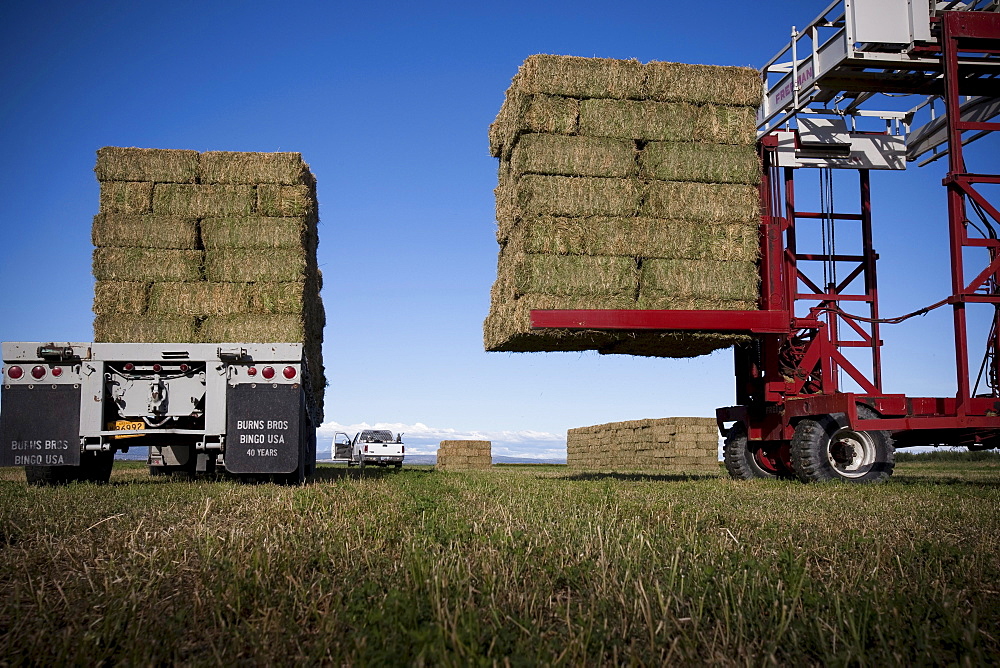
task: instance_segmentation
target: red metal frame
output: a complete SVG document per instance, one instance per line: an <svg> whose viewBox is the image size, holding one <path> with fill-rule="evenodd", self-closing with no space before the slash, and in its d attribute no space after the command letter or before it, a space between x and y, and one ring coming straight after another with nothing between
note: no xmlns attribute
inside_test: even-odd
<svg viewBox="0 0 1000 668"><path fill-rule="evenodd" d="M762 209L760 242L761 306L757 311L532 310L532 326L583 329L744 331L754 335L751 344L736 346L737 406L717 409L718 423L738 421L746 424L750 441L786 442L792 438L796 421L805 416L844 413L852 427L859 430L892 429L899 447L927 444L1000 445L1000 388L995 383L989 395L972 397L966 312L969 303L993 305L995 323L985 350L993 380L1000 377L1000 239L997 235L974 235L968 222L969 207L985 214L1000 233L1000 211L975 187L979 184L1000 184L1000 175L971 173L966 170L962 142L963 131L1000 131L999 122L962 122L958 99L968 81L980 92L984 82L959 69L959 53L1000 54L1000 14L981 12L945 12L938 23L940 54L948 128L949 172L943 183L947 187L952 289L948 302L953 309L957 388L954 398L919 398L885 394L882 389L881 347L875 251L872 246L869 171L859 170L859 213L809 212L795 209L795 169L777 167L773 158L778 141L773 134L762 137L759 146L764 169L760 190ZM858 255L838 254L829 247L818 253L800 252L796 226L819 220L834 225L839 232L850 223L863 251ZM843 279L816 280L812 271L815 262L850 267ZM844 355L843 348L866 349L870 355L870 370L863 372ZM965 248L986 248L988 259L982 268L967 267ZM871 405L883 418L876 420L858 419L857 404ZM868 305L864 318L847 316L841 303ZM861 392L841 392L841 373L853 380ZM787 448L776 448L777 456L787 459Z"/></svg>

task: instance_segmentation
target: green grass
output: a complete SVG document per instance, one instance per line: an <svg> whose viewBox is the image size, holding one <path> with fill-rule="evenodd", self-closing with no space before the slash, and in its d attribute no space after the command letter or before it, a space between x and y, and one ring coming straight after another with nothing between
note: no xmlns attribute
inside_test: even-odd
<svg viewBox="0 0 1000 668"><path fill-rule="evenodd" d="M142 465L117 463L111 485L28 489L18 471L4 470L0 482L0 664L284 663L493 665L558 664L988 664L1000 660L1000 465L992 460L968 463L904 462L887 485L861 486L732 481L724 477L617 473L580 475L560 466L500 467L484 472L440 473L429 467L406 467L400 473L321 467L316 483L300 488L149 478Z"/></svg>

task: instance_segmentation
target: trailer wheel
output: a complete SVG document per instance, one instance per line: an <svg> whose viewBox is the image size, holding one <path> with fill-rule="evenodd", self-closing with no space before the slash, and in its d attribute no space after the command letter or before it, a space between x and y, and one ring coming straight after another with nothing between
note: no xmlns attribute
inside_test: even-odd
<svg viewBox="0 0 1000 668"><path fill-rule="evenodd" d="M113 469L114 457L115 452L112 450L104 452L88 452L83 454L81 458L81 464L79 468L77 479L81 481L92 482L98 484L107 484L110 480L111 474Z"/></svg>
<svg viewBox="0 0 1000 668"><path fill-rule="evenodd" d="M882 481L890 477L894 468L894 446L889 431L857 431L847 426L843 414L834 414L801 420L796 427L791 447L792 462L798 477L802 482L816 482L837 480L858 483L869 483ZM858 415L862 420L878 419L878 414L868 406L858 405Z"/></svg>
<svg viewBox="0 0 1000 668"><path fill-rule="evenodd" d="M725 467L732 478L745 480L754 479L789 479L794 476L785 466L779 453L782 444L771 441L762 441L752 442L748 440L746 426L738 422L728 430L724 443L723 454Z"/></svg>

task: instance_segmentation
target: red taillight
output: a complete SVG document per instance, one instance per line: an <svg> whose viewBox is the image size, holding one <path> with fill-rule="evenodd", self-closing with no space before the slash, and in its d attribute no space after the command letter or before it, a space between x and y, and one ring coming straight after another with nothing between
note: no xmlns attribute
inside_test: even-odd
<svg viewBox="0 0 1000 668"><path fill-rule="evenodd" d="M295 368L291 366L286 366L283 371L283 374L286 379L291 379L295 377L297 372Z"/></svg>
<svg viewBox="0 0 1000 668"><path fill-rule="evenodd" d="M247 370L247 374L250 376L254 376L258 373L256 367L249 367Z"/></svg>
<svg viewBox="0 0 1000 668"><path fill-rule="evenodd" d="M7 369L7 375L12 379L20 379L23 375L23 369L18 366L12 366Z"/></svg>
<svg viewBox="0 0 1000 668"><path fill-rule="evenodd" d="M401 446L401 453L405 453L405 446Z"/></svg>
<svg viewBox="0 0 1000 668"><path fill-rule="evenodd" d="M156 373L158 373L162 371L162 367L159 363L154 363L152 367L153 371Z"/></svg>
<svg viewBox="0 0 1000 668"><path fill-rule="evenodd" d="M275 374L275 372L273 368L269 366L265 366L262 371L262 375L264 378L269 380L273 378Z"/></svg>
<svg viewBox="0 0 1000 668"><path fill-rule="evenodd" d="M42 379L45 375L46 371L44 367L40 365L31 368L31 373L32 377L38 380Z"/></svg>
<svg viewBox="0 0 1000 668"><path fill-rule="evenodd" d="M51 372L54 377L59 377L62 375L63 371L61 367L56 367L52 368Z"/></svg>
<svg viewBox="0 0 1000 668"><path fill-rule="evenodd" d="M180 366L180 370L183 374L184 373L188 372L190 368L187 364L182 363Z"/></svg>
<svg viewBox="0 0 1000 668"><path fill-rule="evenodd" d="M365 445L364 448L364 452L367 453L368 451L368 445Z"/></svg>
<svg viewBox="0 0 1000 668"><path fill-rule="evenodd" d="M125 371L130 371L134 370L134 364L132 363L126 363L123 367Z"/></svg>

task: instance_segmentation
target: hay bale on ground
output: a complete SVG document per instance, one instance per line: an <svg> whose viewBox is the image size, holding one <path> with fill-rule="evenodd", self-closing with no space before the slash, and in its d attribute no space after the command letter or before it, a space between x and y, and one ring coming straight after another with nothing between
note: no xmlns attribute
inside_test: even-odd
<svg viewBox="0 0 1000 668"><path fill-rule="evenodd" d="M308 166L303 160L300 153L286 152L271 153L249 152L209 151L200 154L200 174L202 183L235 184L281 184L286 185L311 184L313 179Z"/></svg>
<svg viewBox="0 0 1000 668"><path fill-rule="evenodd" d="M573 468L598 471L623 470L662 470L680 472L719 473L718 448L718 428L713 418L664 418L647 420L636 420L570 429L567 433L567 464Z"/></svg>
<svg viewBox="0 0 1000 668"><path fill-rule="evenodd" d="M142 148L105 147L98 150L95 171L98 181L138 181L160 183L195 183L198 175L199 155L197 151Z"/></svg>
<svg viewBox="0 0 1000 668"><path fill-rule="evenodd" d="M183 250L148 248L104 247L95 249L93 255L93 276L100 281L132 281L145 282L168 281L198 281L202 279L203 252L196 250Z"/></svg>
<svg viewBox="0 0 1000 668"><path fill-rule="evenodd" d="M492 466L491 441L469 441L442 441L437 452L436 470L474 470L488 469Z"/></svg>
<svg viewBox="0 0 1000 668"><path fill-rule="evenodd" d="M193 250L198 248L197 219L178 216L160 216L144 214L101 213L93 218L92 233L93 244L98 247L113 246Z"/></svg>

